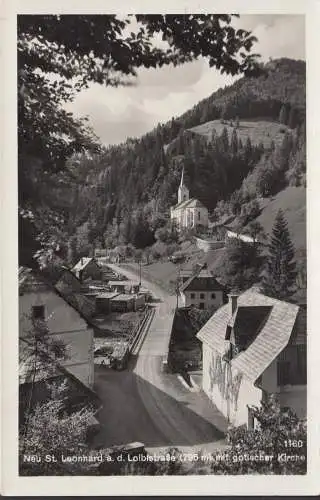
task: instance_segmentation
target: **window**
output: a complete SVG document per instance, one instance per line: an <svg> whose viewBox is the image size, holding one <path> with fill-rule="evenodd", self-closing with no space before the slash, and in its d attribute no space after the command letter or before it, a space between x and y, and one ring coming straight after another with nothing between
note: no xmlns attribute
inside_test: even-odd
<svg viewBox="0 0 320 500"><path fill-rule="evenodd" d="M205 294L204 293L200 293L200 299L204 299L205 298Z"/></svg>
<svg viewBox="0 0 320 500"><path fill-rule="evenodd" d="M201 217L201 213L199 210L198 212L198 220L199 222Z"/></svg>
<svg viewBox="0 0 320 500"><path fill-rule="evenodd" d="M40 305L36 306L32 306L32 319L45 319L45 309L44 305Z"/></svg>
<svg viewBox="0 0 320 500"><path fill-rule="evenodd" d="M195 293L191 293L191 296L190 294L191 299L194 299L195 297Z"/></svg>
<svg viewBox="0 0 320 500"><path fill-rule="evenodd" d="M198 308L203 310L204 308L204 303L202 302L200 302L199 306L200 307Z"/></svg>
<svg viewBox="0 0 320 500"><path fill-rule="evenodd" d="M288 361L278 361L277 368L277 380L278 386L281 386L286 385L290 383L290 362Z"/></svg>
<svg viewBox="0 0 320 500"><path fill-rule="evenodd" d="M216 294L214 293L212 293L211 296L212 299L215 299L216 298Z"/></svg>

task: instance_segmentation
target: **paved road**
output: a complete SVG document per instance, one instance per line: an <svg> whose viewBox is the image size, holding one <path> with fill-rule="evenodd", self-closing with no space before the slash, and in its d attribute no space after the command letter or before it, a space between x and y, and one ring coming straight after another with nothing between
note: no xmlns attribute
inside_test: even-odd
<svg viewBox="0 0 320 500"><path fill-rule="evenodd" d="M197 393L191 392L183 386L174 374L164 374L162 368L162 361L167 354L174 314L175 297L142 278L142 285L150 290L162 302L156 303L156 312L138 356L125 372L113 372L98 368L96 375L96 388L104 403L100 418L101 422L105 422L104 428L98 439L99 444L106 446L134 441L143 442L149 448L163 449L169 446L177 446L188 449L194 448L210 450L223 441L223 433L226 429L226 422L223 417L202 392ZM126 275L130 279L137 279L137 274L115 265L109 265L116 271Z"/></svg>

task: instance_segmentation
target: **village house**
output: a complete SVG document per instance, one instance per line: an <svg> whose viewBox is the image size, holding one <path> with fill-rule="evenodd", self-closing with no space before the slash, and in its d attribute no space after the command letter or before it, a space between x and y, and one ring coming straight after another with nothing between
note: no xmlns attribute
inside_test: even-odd
<svg viewBox="0 0 320 500"><path fill-rule="evenodd" d="M223 305L225 295L223 286L221 285L206 267L203 267L198 270L188 278L184 275L182 278L183 283L180 289L181 302L183 307L191 306L212 311Z"/></svg>
<svg viewBox="0 0 320 500"><path fill-rule="evenodd" d="M171 208L170 217L171 215L171 221L175 223L178 229L177 230L194 228L198 226L208 227L208 209L198 200L189 196L189 190L185 184L184 179L184 169L183 169L180 183L178 191L178 203Z"/></svg>
<svg viewBox="0 0 320 500"><path fill-rule="evenodd" d="M36 404L48 401L52 398L50 388L50 384L55 384L56 388L66 384L66 389L64 396L63 409L69 414L89 407L93 410L94 415L88 423L88 433L87 437L90 438L90 432L95 430L99 424L96 415L102 404L100 399L94 390L83 382L57 360L52 358L45 350L38 346L36 360L35 352L27 338L20 338L19 343L19 427L24 424L27 410L34 408ZM37 367L35 377L33 373L35 362ZM28 407L31 400L31 408Z"/></svg>
<svg viewBox="0 0 320 500"><path fill-rule="evenodd" d="M71 270L76 277L82 282L89 279L96 280L102 280L102 271L100 267L94 258L82 257L77 263Z"/></svg>
<svg viewBox="0 0 320 500"><path fill-rule="evenodd" d="M128 280L110 280L108 283L108 288L113 291L120 293L138 293L140 288L140 287L139 283L134 281Z"/></svg>
<svg viewBox="0 0 320 500"><path fill-rule="evenodd" d="M114 297L110 299L110 303L111 311L114 312L126 312L133 311L135 307L135 298L133 294L119 294Z"/></svg>
<svg viewBox="0 0 320 500"><path fill-rule="evenodd" d="M233 425L247 424L250 429L254 424L249 405L259 405L269 394L276 394L282 407L289 407L301 418L306 417L306 308L268 297L251 289L238 296L230 294L229 302L217 310L196 335L202 343L203 355L203 390L212 401Z"/></svg>
<svg viewBox="0 0 320 500"><path fill-rule="evenodd" d="M78 307L78 303L70 304L71 294L65 298L61 292L50 283L46 282L40 275L28 268L20 268L19 273L19 337L26 343L35 342L36 326L42 325L42 330L46 332L47 340L63 347L64 357L57 351L57 361L69 372L86 386L92 388L94 380L94 366L93 351L94 345L93 330Z"/></svg>

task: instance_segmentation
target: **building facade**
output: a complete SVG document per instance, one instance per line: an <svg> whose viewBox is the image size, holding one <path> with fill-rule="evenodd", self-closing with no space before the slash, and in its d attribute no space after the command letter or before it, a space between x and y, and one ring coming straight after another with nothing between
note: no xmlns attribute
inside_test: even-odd
<svg viewBox="0 0 320 500"><path fill-rule="evenodd" d="M225 296L223 287L212 275L207 269L200 269L188 279L184 281L180 289L181 303L183 307L193 306L202 309L214 311L224 304L224 296Z"/></svg>
<svg viewBox="0 0 320 500"><path fill-rule="evenodd" d="M182 172L181 180L178 191L178 203L172 207L170 213L171 221L175 223L178 229L178 230L196 228L194 227L201 226L208 227L208 209L198 200L189 196L189 190L185 184L184 177L184 169Z"/></svg>
<svg viewBox="0 0 320 500"><path fill-rule="evenodd" d="M203 355L203 390L212 401L233 425L253 425L250 412L250 405L259 406L261 401L269 395L275 394L282 407L289 407L301 418L305 418L307 393L306 384L306 313L301 307L271 298L250 290L239 296L230 296L229 303L218 309L199 332L197 336L202 341Z"/></svg>
<svg viewBox="0 0 320 500"><path fill-rule="evenodd" d="M93 357L94 343L94 337L93 330L81 314L61 296L57 290L52 286L33 274L30 270L25 269L19 278L19 337L32 342L35 322L42 322L45 326L49 341L64 346L65 356L58 360L62 366L89 388L93 387L94 377L94 361Z"/></svg>

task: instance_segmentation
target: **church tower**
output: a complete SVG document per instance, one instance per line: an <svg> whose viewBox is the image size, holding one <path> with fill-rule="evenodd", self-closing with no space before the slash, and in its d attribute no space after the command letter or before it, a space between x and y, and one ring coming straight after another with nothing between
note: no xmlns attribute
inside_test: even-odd
<svg viewBox="0 0 320 500"><path fill-rule="evenodd" d="M181 180L178 191L178 203L180 203L183 201L189 200L189 191L185 184L184 183L184 166L182 172Z"/></svg>

